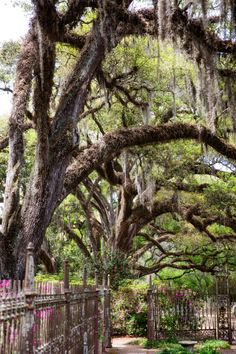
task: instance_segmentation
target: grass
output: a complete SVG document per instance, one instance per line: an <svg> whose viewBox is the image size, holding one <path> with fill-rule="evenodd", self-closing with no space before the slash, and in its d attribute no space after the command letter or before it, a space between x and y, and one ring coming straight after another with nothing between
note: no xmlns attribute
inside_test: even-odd
<svg viewBox="0 0 236 354"><path fill-rule="evenodd" d="M145 345L147 341L147 339L142 337L138 338L134 340L132 340L127 344L132 345L138 345L145 346Z"/></svg>

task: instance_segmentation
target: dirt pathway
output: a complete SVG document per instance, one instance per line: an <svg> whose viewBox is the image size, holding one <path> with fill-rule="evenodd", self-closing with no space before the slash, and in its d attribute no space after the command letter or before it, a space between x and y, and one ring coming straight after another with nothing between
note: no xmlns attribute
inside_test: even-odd
<svg viewBox="0 0 236 354"><path fill-rule="evenodd" d="M113 338L112 343L112 348L106 353L113 354L153 354L157 353L158 350L156 349L146 349L141 346L129 344L130 343L131 343L138 338L125 337L121 337L119 338Z"/></svg>

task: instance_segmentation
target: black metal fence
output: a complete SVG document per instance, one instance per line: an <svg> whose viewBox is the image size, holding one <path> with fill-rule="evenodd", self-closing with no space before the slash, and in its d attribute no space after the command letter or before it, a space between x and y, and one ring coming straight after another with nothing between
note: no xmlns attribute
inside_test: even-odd
<svg viewBox="0 0 236 354"><path fill-rule="evenodd" d="M110 311L110 293L109 286L103 286L99 287L97 283L92 286L88 286L86 276L84 277L83 286L69 284L69 270L68 263L65 261L64 281L60 283L51 282L34 284L34 264L32 248L29 244L27 257L26 274L24 282L5 280L0 281L0 354L39 353L101 354L105 348L111 346Z"/></svg>

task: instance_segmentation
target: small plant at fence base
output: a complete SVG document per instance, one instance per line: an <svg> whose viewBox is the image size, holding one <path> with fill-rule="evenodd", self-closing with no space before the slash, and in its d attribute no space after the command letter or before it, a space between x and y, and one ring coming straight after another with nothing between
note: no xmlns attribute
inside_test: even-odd
<svg viewBox="0 0 236 354"><path fill-rule="evenodd" d="M188 350L181 346L180 346L173 348L168 348L164 349L159 353L162 354L189 354L190 352Z"/></svg>
<svg viewBox="0 0 236 354"><path fill-rule="evenodd" d="M198 351L196 351L196 353L201 354L220 354L220 352L213 348L209 347L204 347Z"/></svg>
<svg viewBox="0 0 236 354"><path fill-rule="evenodd" d="M161 340L154 340L144 339L142 338L140 343L137 342L136 344L142 344L145 348L149 349L151 348L162 349L160 353L161 354L173 354L192 353L192 351L190 351L185 348L180 344L179 344L177 339ZM230 346L228 342L221 340L207 340L199 343L194 346L194 353L199 354L218 354L220 349L226 349L230 348ZM183 351L184 348L184 353Z"/></svg>
<svg viewBox="0 0 236 354"><path fill-rule="evenodd" d="M177 346L174 348L166 348L160 351L159 354L191 354L192 352L185 348L181 346ZM201 349L200 350L195 352L197 354L220 354L220 352L213 348L207 347L205 347Z"/></svg>
<svg viewBox="0 0 236 354"><path fill-rule="evenodd" d="M230 344L227 342L223 340L210 339L203 342L198 343L194 348L197 350L200 350L206 348L210 348L218 350L221 349L228 349L230 348ZM202 354L204 354L203 352Z"/></svg>
<svg viewBox="0 0 236 354"><path fill-rule="evenodd" d="M179 344L178 344L177 340L171 339L173 340L146 340L146 342L144 345L144 347L148 349L150 348L167 349L182 349L183 347Z"/></svg>

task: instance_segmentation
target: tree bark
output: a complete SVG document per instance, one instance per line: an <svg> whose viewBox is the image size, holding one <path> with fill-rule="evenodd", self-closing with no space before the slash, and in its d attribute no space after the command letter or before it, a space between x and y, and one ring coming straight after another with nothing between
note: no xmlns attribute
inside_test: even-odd
<svg viewBox="0 0 236 354"><path fill-rule="evenodd" d="M12 161L8 173L8 186L6 197L11 208L6 209L4 228L6 239L5 247L8 251L7 260L2 259L2 272L9 271L11 276L20 278L24 277L25 261L25 250L29 242L33 243L36 257L38 255L48 225L55 209L58 205L62 194L65 171L70 162L75 145L74 134L80 115L84 108L91 80L104 57L119 41L121 37L117 31L120 20L115 11L113 16L106 16L108 8L100 9L99 15L96 21L72 73L67 81L55 114L52 124L48 121L48 115L52 85L53 71L53 38L47 32L52 30L49 20L54 20L57 16L54 8L51 3L46 2L46 7L42 8L42 2L35 1L39 27L38 38L38 52L39 64L35 71L36 77L36 86L34 92L34 102L36 113L37 145L35 162L26 194L24 198L20 212L17 207L18 203L18 191L14 191L16 177L19 173L19 168L23 154L22 132L18 126L14 130L15 137L10 133L10 144L15 146L12 156ZM24 92L20 92L18 98L13 107L14 122L20 120L25 113L31 78L32 67L28 67L28 61L24 61L19 65L17 74L22 81L26 80L27 85ZM9 228L8 224L11 217L11 212L13 216L18 215L18 220L14 220L13 224L15 228L9 237ZM32 48L27 48L27 42L23 49L32 61ZM15 117L20 99L22 101L20 118ZM15 239L10 248L9 241L11 237ZM127 7L131 1L127 0L122 3ZM49 17L44 13L49 5L48 11ZM118 5L123 6L120 0ZM105 6L109 6L104 2Z"/></svg>

